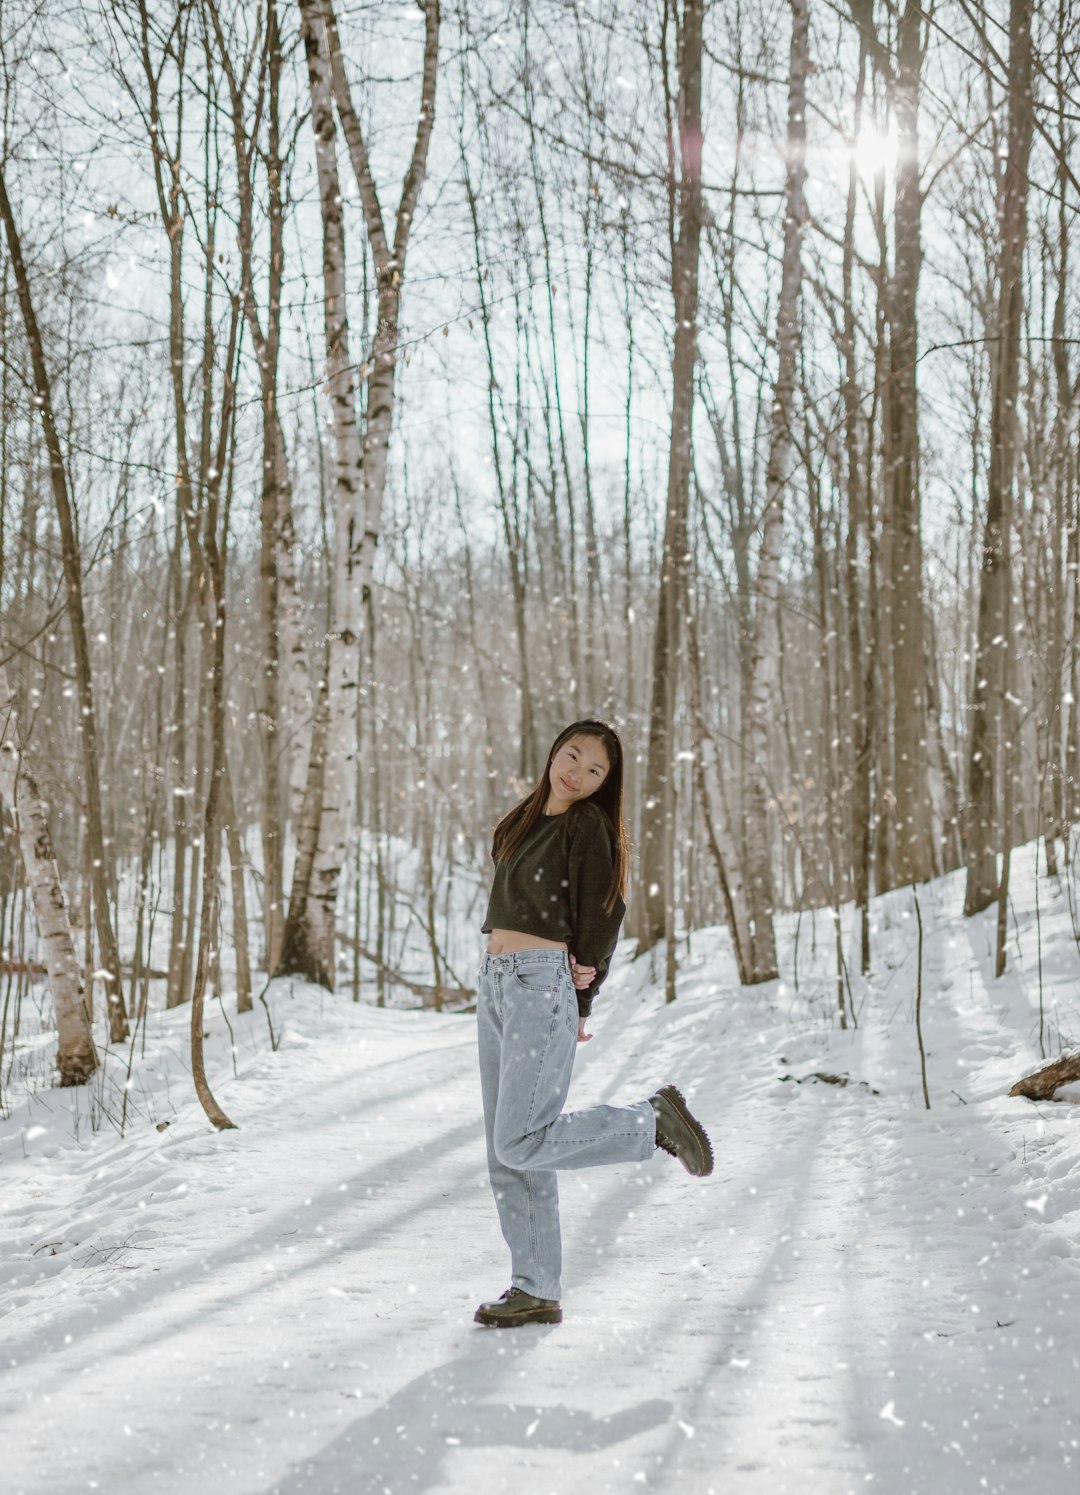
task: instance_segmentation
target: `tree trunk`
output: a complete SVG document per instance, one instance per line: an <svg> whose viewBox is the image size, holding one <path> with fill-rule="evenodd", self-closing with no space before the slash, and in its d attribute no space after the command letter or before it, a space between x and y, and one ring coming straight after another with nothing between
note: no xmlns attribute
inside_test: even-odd
<svg viewBox="0 0 1080 1495"><path fill-rule="evenodd" d="M694 764L707 840L717 874L740 981L749 985L748 953L752 945L752 933L749 926L749 904L742 881L741 857L730 827L720 782L722 771L715 742L708 729L702 698L702 666L697 621L692 615L688 619L688 686L694 742Z"/></svg>
<svg viewBox="0 0 1080 1495"><path fill-rule="evenodd" d="M924 10L917 0L907 0L898 23L897 71L892 90L898 137L894 197L894 269L888 292L890 367L886 405L889 451L888 490L890 502L894 775L895 809L895 878L898 885L927 878L932 866L927 744L928 718L925 666L917 409L917 296L921 265L920 233L922 194L919 171L918 115L923 48L922 29Z"/></svg>
<svg viewBox="0 0 1080 1495"><path fill-rule="evenodd" d="M858 163L852 150L850 161L843 247L843 330L842 334L844 426L844 462L847 509L844 560L848 628L850 751L852 770L851 856L855 903L859 916L860 970L866 976L870 966L870 923L869 919L872 781L872 739L870 707L873 680L872 655L864 629L858 570L858 537L864 506L863 461L859 437L861 399L856 358L856 316L853 294L854 230L858 180ZM860 48L854 112L854 135L857 139L862 123L865 69L865 42Z"/></svg>
<svg viewBox="0 0 1080 1495"><path fill-rule="evenodd" d="M438 0L425 0L425 46L421 106L412 157L405 176L392 249L385 230L360 125L351 102L331 0L300 0L315 135L324 237L323 260L328 379L335 437L335 504L334 617L329 639L326 742L317 841L303 908L291 897L286 942L290 969L333 989L335 960L335 910L341 871L345 864L355 785L356 715L364 596L370 587L374 546L379 535L393 408L400 300L411 221L424 177L433 121L438 52L439 12ZM360 369L368 379L367 418L361 453L345 306L344 240L333 106L335 100L360 193L376 273L378 318L370 363Z"/></svg>
<svg viewBox="0 0 1080 1495"><path fill-rule="evenodd" d="M8 804L16 826L27 882L31 889L43 955L53 999L58 1032L57 1064L62 1086L82 1084L93 1074L98 1064L68 910L53 849L46 809L20 743L17 711L4 665L0 662L0 798Z"/></svg>
<svg viewBox="0 0 1080 1495"><path fill-rule="evenodd" d="M1055 412L1053 438L1054 457L1051 624L1048 652L1049 697L1046 714L1048 786L1044 814L1048 874L1056 871L1056 836L1067 842L1075 799L1074 790L1067 788L1067 752L1069 713L1064 709L1075 693L1070 686L1076 649L1076 632L1069 627L1071 594L1077 583L1076 531L1070 517L1076 494L1072 471L1075 389L1072 380L1066 330L1069 276L1069 229L1067 187L1067 86L1064 73L1069 62L1064 46L1067 21L1064 0L1059 0L1059 43L1055 94L1059 112L1058 215L1052 357L1054 373Z"/></svg>
<svg viewBox="0 0 1080 1495"><path fill-rule="evenodd" d="M307 62L323 230L324 327L327 353L326 366L334 438L332 619L329 633L325 704L327 727L316 837L304 898L298 902L299 847L279 974L294 973L333 989L334 982L334 913L354 783L355 721L359 682L359 642L362 626L362 568L364 544L364 520L361 487L362 448L357 412L357 385L349 350L346 306L345 245L327 30L319 0L301 0L302 33ZM335 870L326 854L327 841L340 856ZM305 803L306 830L314 822Z"/></svg>
<svg viewBox="0 0 1080 1495"><path fill-rule="evenodd" d="M1009 1096L1018 1096L1034 1100L1047 1101L1052 1099L1055 1091L1060 1086L1080 1080L1080 1050L1064 1056L1017 1081L1008 1092Z"/></svg>
<svg viewBox="0 0 1080 1495"><path fill-rule="evenodd" d="M227 494L220 543L218 537L218 497L225 463L235 389L234 376L240 307L238 298L234 297L225 372L221 421L216 457L208 468L203 577L205 591L200 612L206 619L211 652L208 696L211 742L209 781L204 814L202 892L198 950L195 964L191 1009L191 1058L195 1091L209 1120L219 1130L232 1129L234 1125L219 1105L209 1086L204 1065L203 1034L204 1001L210 970L218 954L220 915L221 795L226 769L225 746L225 554L231 493Z"/></svg>
<svg viewBox="0 0 1080 1495"><path fill-rule="evenodd" d="M233 936L237 990L237 1011L242 1013L252 1008L249 940L244 871L246 863L229 768L226 758L221 781L221 810L229 855L230 867L233 919Z"/></svg>
<svg viewBox="0 0 1080 1495"><path fill-rule="evenodd" d="M991 421L986 524L984 532L977 647L969 746L966 915L985 909L997 894L997 851L999 838L1012 839L1012 827L1005 824L999 796L1003 796L1005 776L1013 772L1008 742L1007 662L1012 644L1008 637L1009 535L1016 456L1016 407L1018 394L1023 293L1022 276L1027 229L1027 171L1032 135L1031 0L1011 0L1010 17L1008 151L999 198L1000 245L995 348L991 355Z"/></svg>
<svg viewBox="0 0 1080 1495"><path fill-rule="evenodd" d="M260 609L261 645L259 722L264 764L264 788L261 821L264 867L267 963L272 971L280 951L284 926L283 837L285 817L282 788L287 786L294 821L299 815L305 779L313 707L296 574L292 487L277 394L284 259L283 164L280 143L280 81L283 63L276 0L266 2L265 77L267 112L266 186L269 245L265 330L256 300L254 269L254 175L258 154L258 111L250 138L245 127L243 90L232 61L216 4L208 5L230 98L239 205L237 240L241 263L241 292L244 315L259 372L262 413L262 484L260 514Z"/></svg>
<svg viewBox="0 0 1080 1495"><path fill-rule="evenodd" d="M784 525L784 494L789 480L793 442L792 426L799 333L798 317L802 270L801 251L805 220L805 85L808 57L808 0L790 0L792 23L790 51L783 260L777 324L778 365L772 404L761 545L754 613L749 695L744 726L743 764L746 861L745 878L750 905L751 944L747 962L752 983L773 979L778 973L773 917L775 900L769 828L772 793L768 769L769 729L779 682L779 567Z"/></svg>
<svg viewBox="0 0 1080 1495"><path fill-rule="evenodd" d="M93 911L109 1017L110 1038L113 1043L123 1042L129 1034L123 999L119 951L109 914L107 870L103 831L97 731L90 658L83 605L82 563L68 491L67 474L54 413L51 383L23 256L21 242L7 194L5 174L0 165L0 216L3 220L32 365L35 405L41 417L49 463L51 483L60 531L69 623L72 637L80 718L79 728L86 795L86 830L90 854Z"/></svg>
<svg viewBox="0 0 1080 1495"><path fill-rule="evenodd" d="M679 85L678 123L680 175L677 187L677 235L673 224L671 239L671 267L675 325L672 365L672 412L665 525L654 647L648 754L642 822L642 906L638 926L641 950L666 937L668 950L667 999L674 997L674 903L675 783L674 740L679 638L687 570L687 518L692 467L692 432L697 333L701 223L703 0L687 0L683 11L678 65Z"/></svg>

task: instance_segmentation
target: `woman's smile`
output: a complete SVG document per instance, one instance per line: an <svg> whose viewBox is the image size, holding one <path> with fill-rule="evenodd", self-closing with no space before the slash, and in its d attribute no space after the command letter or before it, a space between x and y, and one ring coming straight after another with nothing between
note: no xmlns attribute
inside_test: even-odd
<svg viewBox="0 0 1080 1495"><path fill-rule="evenodd" d="M553 754L548 771L548 780L551 791L545 809L547 814L561 813L578 800L589 797L602 785L610 770L610 763L602 741L582 733L571 738Z"/></svg>

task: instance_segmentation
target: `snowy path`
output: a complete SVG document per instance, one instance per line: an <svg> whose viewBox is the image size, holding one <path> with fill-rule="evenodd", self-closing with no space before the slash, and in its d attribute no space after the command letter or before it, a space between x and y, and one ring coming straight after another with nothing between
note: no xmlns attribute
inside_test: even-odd
<svg viewBox="0 0 1080 1495"><path fill-rule="evenodd" d="M715 991L716 949L697 938L678 1005L667 1010L633 967L614 980L596 1040L581 1056L570 1102L636 1098L669 1076L681 1082L712 1131L718 1172L700 1184L670 1161L562 1176L567 1321L558 1329L496 1333L471 1326L474 1303L506 1286L506 1265L484 1172L471 1018L395 1013L278 996L289 1027L280 1053L253 1053L217 1092L242 1129L212 1136L187 1103L168 1130L85 1138L80 1149L32 1142L27 1160L4 1149L0 1418L4 1495L229 1491L233 1495L371 1495L412 1491L577 1495L650 1489L689 1495L837 1495L870 1488L892 1495L1076 1494L1080 1485L1080 1114L1000 1098L1019 1065L977 967L961 982L941 973L958 959L942 935L928 950L928 1035L936 1109L921 1110L912 1038L894 981L848 1036L796 1021L793 997ZM840 1068L880 1090L781 1080Z"/></svg>

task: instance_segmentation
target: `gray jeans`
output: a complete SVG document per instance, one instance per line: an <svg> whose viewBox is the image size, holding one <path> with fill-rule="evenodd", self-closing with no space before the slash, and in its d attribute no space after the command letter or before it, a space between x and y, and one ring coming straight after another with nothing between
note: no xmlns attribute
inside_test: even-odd
<svg viewBox="0 0 1080 1495"><path fill-rule="evenodd" d="M655 1150L655 1115L648 1099L627 1107L600 1105L562 1114L570 1083L577 1040L577 1003L567 953L557 950L536 950L482 957L477 1006L479 1057L490 1178L504 1237L511 1252L513 1285L540 1298L560 1298L561 1246L556 1170L646 1160Z"/></svg>

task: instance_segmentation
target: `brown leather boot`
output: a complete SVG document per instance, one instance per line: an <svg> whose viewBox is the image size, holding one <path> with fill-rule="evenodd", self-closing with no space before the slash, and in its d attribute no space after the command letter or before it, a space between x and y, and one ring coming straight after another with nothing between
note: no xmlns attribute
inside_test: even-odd
<svg viewBox="0 0 1080 1495"><path fill-rule="evenodd" d="M656 1145L677 1158L688 1172L697 1177L705 1177L711 1173L714 1165L712 1149L707 1133L690 1112L682 1093L673 1085L666 1085L650 1098L656 1117Z"/></svg>
<svg viewBox="0 0 1080 1495"><path fill-rule="evenodd" d="M516 1287L511 1287L496 1301L481 1304L474 1315L474 1322L489 1327L516 1327L532 1323L545 1324L558 1324L562 1322L561 1306L557 1301L538 1298Z"/></svg>

